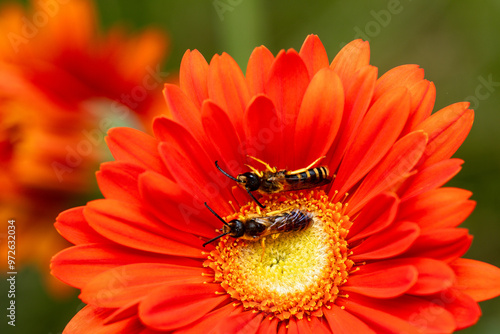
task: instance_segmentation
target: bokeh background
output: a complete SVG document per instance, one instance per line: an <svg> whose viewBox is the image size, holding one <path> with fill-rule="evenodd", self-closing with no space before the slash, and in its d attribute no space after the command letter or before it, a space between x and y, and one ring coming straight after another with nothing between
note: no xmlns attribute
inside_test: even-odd
<svg viewBox="0 0 500 334"><path fill-rule="evenodd" d="M458 101L470 101L477 115L471 133L455 156L465 160L462 171L447 185L471 190L478 206L464 225L474 236L472 247L465 256L500 266L500 65L500 0L488 0L477 2L464 0L432 1L403 0L365 1L331 1L325 0L305 3L301 1L227 0L197 1L193 0L175 1L154 0L140 1L105 0L95 2L98 28L104 32L119 24L132 34L154 26L168 35L168 55L159 63L161 70L169 74L169 79L174 80L185 49L198 49L208 61L215 53L228 52L245 69L247 59L254 47L265 44L275 55L280 49L294 48L298 50L307 35L313 33L319 35L331 59L344 44L356 38L369 39L371 47L371 63L379 68L379 75L398 65L413 63L423 67L427 78L435 83L437 89L436 110ZM4 303L7 287L3 272L0 286L1 304L0 333L60 333L68 321L83 305L78 301L76 290L57 295L48 289L39 266L26 264L18 273L16 301L17 313L15 330L6 324ZM481 302L483 316L475 327L463 331L463 333L500 333L500 299ZM101 196L94 190L73 200L69 207L85 204L87 200ZM139 122L129 121L126 125L144 127ZM6 219L2 217L2 233ZM26 6L28 1L16 1ZM91 176L88 184L95 184ZM7 1L1 0L0 5L5 5ZM78 21L67 23L77 25ZM110 158L105 155L101 160ZM57 0L39 0L45 2Z"/></svg>

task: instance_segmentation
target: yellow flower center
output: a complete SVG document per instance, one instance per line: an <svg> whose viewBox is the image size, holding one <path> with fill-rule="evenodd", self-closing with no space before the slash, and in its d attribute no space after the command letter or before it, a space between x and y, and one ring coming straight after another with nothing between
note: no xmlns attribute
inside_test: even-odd
<svg viewBox="0 0 500 334"><path fill-rule="evenodd" d="M347 281L348 274L353 265L352 261L348 259L348 246L345 239L351 224L349 217L343 214L344 208L343 203L332 203L323 191L296 192L269 196L264 203L266 209L261 209L254 203L246 204L240 211L226 218L226 222L236 218L243 221L256 216L270 217L279 212L288 212L294 208L311 213L314 218L310 226L303 230L268 235L264 240L264 249L262 245L262 238L256 241L250 240L236 239L227 236L220 239L218 246L209 255L204 265L213 269L215 273L214 282L219 283L234 300L243 304L245 308L264 312L272 317L277 317L281 320L294 316L298 318L322 315L321 308L334 302L339 293L339 287Z"/></svg>

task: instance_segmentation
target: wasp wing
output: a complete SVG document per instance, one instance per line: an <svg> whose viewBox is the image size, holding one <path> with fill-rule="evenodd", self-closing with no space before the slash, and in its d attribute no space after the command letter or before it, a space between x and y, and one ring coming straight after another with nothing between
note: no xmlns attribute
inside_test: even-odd
<svg viewBox="0 0 500 334"><path fill-rule="evenodd" d="M260 235L264 236L272 234L303 230L311 224L313 216L311 213L297 209L292 210L292 211L270 216L265 217L261 217L255 218L256 223L262 224L266 226L265 232Z"/></svg>

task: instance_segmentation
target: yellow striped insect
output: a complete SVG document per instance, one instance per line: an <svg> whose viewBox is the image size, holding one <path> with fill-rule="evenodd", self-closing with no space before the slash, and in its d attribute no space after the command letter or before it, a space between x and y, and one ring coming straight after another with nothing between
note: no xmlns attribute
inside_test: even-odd
<svg viewBox="0 0 500 334"><path fill-rule="evenodd" d="M216 167L225 175L236 182L244 188L255 202L261 207L265 207L253 196L252 191L257 191L264 194L270 194L282 192L313 188L325 185L331 182L332 178L329 175L329 170L327 166L323 166L311 168L325 157L320 157L308 166L304 168L292 171L283 170L279 170L275 167L273 167L261 160L252 156L248 157L264 165L267 169L260 171L249 165L245 165L250 168L251 172L242 173L235 177L231 176L220 167L215 160Z"/></svg>

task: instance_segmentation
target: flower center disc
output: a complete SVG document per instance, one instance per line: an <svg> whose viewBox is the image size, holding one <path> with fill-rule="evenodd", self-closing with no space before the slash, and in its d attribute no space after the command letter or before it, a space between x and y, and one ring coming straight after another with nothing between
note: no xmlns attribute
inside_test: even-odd
<svg viewBox="0 0 500 334"><path fill-rule="evenodd" d="M297 192L270 196L264 203L266 209L260 209L254 202L242 207L239 213L226 217L226 222L236 218L243 221L249 217L261 216L271 216L277 212L287 212L294 209L310 212L314 217L312 223L304 230L272 234L265 237L263 249L261 242L262 238L255 241L223 237L214 251L211 252L205 265L212 268L215 272L214 281L220 284L234 300L239 300L245 308L252 308L283 320L295 316L299 319L311 315L322 316L320 308L334 302L339 292L339 286L346 282L349 271L354 263L348 259L348 250L346 238L351 223L348 216L343 215L344 207L341 203L331 203L323 192L309 191L307 193Z"/></svg>

